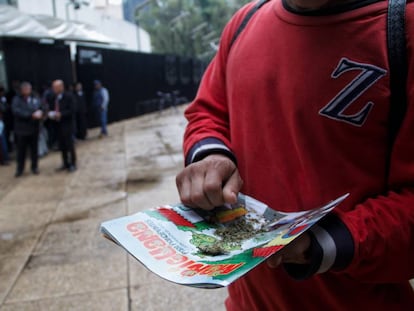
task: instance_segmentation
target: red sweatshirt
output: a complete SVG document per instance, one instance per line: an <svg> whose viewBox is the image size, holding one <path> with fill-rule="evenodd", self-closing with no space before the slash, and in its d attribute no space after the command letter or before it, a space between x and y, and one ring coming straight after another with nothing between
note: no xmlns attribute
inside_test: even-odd
<svg viewBox="0 0 414 311"><path fill-rule="evenodd" d="M213 153L222 153L237 159L238 167L244 182L243 192L258 199L279 210L291 212L314 208L347 192L352 194L334 214L312 230L312 246L314 257L310 266L287 265L274 270L263 264L229 287L229 297L226 304L229 311L279 310L414 310L414 293L407 281L414 276L414 21L414 3L408 3L407 21L409 64L408 94L409 100L406 116L392 150L391 164L386 160L389 148L387 141L390 98L386 37L387 1L361 1L356 5L310 16L292 12L279 0L272 0L258 11L230 49L230 42L242 19L251 8L250 4L237 13L224 31L219 51L207 70L195 100L185 113L189 121L184 144L187 165Z"/></svg>

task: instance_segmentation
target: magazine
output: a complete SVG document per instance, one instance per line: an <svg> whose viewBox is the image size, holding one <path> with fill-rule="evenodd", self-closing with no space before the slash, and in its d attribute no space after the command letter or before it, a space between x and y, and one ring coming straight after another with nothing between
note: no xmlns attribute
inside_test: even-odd
<svg viewBox="0 0 414 311"><path fill-rule="evenodd" d="M167 205L137 213L133 215L119 218L102 223L100 230L104 236L122 247L151 271L164 279L178 284L202 288L215 288L227 286L245 274L290 243L331 211L346 198L347 194L319 208L301 212L287 213L273 210L263 203L248 196L240 194L237 203L217 208L213 211L206 211L199 209L192 209L181 204Z"/></svg>

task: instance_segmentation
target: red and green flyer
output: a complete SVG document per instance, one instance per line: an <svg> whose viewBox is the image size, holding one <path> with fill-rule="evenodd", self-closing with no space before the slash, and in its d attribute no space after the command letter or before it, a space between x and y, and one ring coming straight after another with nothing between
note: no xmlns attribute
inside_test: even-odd
<svg viewBox="0 0 414 311"><path fill-rule="evenodd" d="M105 237L122 247L151 271L164 279L178 284L202 288L215 288L227 286L245 274L290 243L331 211L349 195L345 195L319 208L295 213L286 213L273 210L265 204L241 193L236 204L223 206L212 212L208 212L187 207L181 204L163 206L105 222L101 224L101 231Z"/></svg>

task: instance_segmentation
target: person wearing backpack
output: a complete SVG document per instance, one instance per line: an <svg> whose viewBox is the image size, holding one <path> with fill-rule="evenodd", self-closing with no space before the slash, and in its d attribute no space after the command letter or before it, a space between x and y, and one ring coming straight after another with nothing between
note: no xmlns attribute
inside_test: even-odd
<svg viewBox="0 0 414 311"><path fill-rule="evenodd" d="M408 281L414 276L414 128L414 3L402 1L354 0L349 1L307 0L271 0L248 4L235 15L223 31L219 50L206 71L196 97L185 113L188 123L184 138L185 168L177 177L177 186L182 202L191 207L211 210L225 203L234 203L240 191L257 199L278 210L294 212L312 209L345 193L351 196L332 213L291 244L230 286L226 307L228 311L303 310L414 310L414 293ZM405 40L402 45L394 36L394 28L401 30ZM406 9L406 14L388 13L388 4L391 8ZM397 56L406 47L407 64ZM406 98L406 107L398 108ZM397 95L395 89L404 89ZM395 70L395 63L399 64L399 70ZM401 79L406 72L407 80Z"/></svg>

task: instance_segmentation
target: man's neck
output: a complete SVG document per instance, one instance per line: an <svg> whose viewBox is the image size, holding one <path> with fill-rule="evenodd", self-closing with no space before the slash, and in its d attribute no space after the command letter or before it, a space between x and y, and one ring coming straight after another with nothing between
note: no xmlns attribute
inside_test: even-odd
<svg viewBox="0 0 414 311"><path fill-rule="evenodd" d="M311 11L333 7L349 2L356 2L356 0L285 0L288 5L293 9L296 11Z"/></svg>

